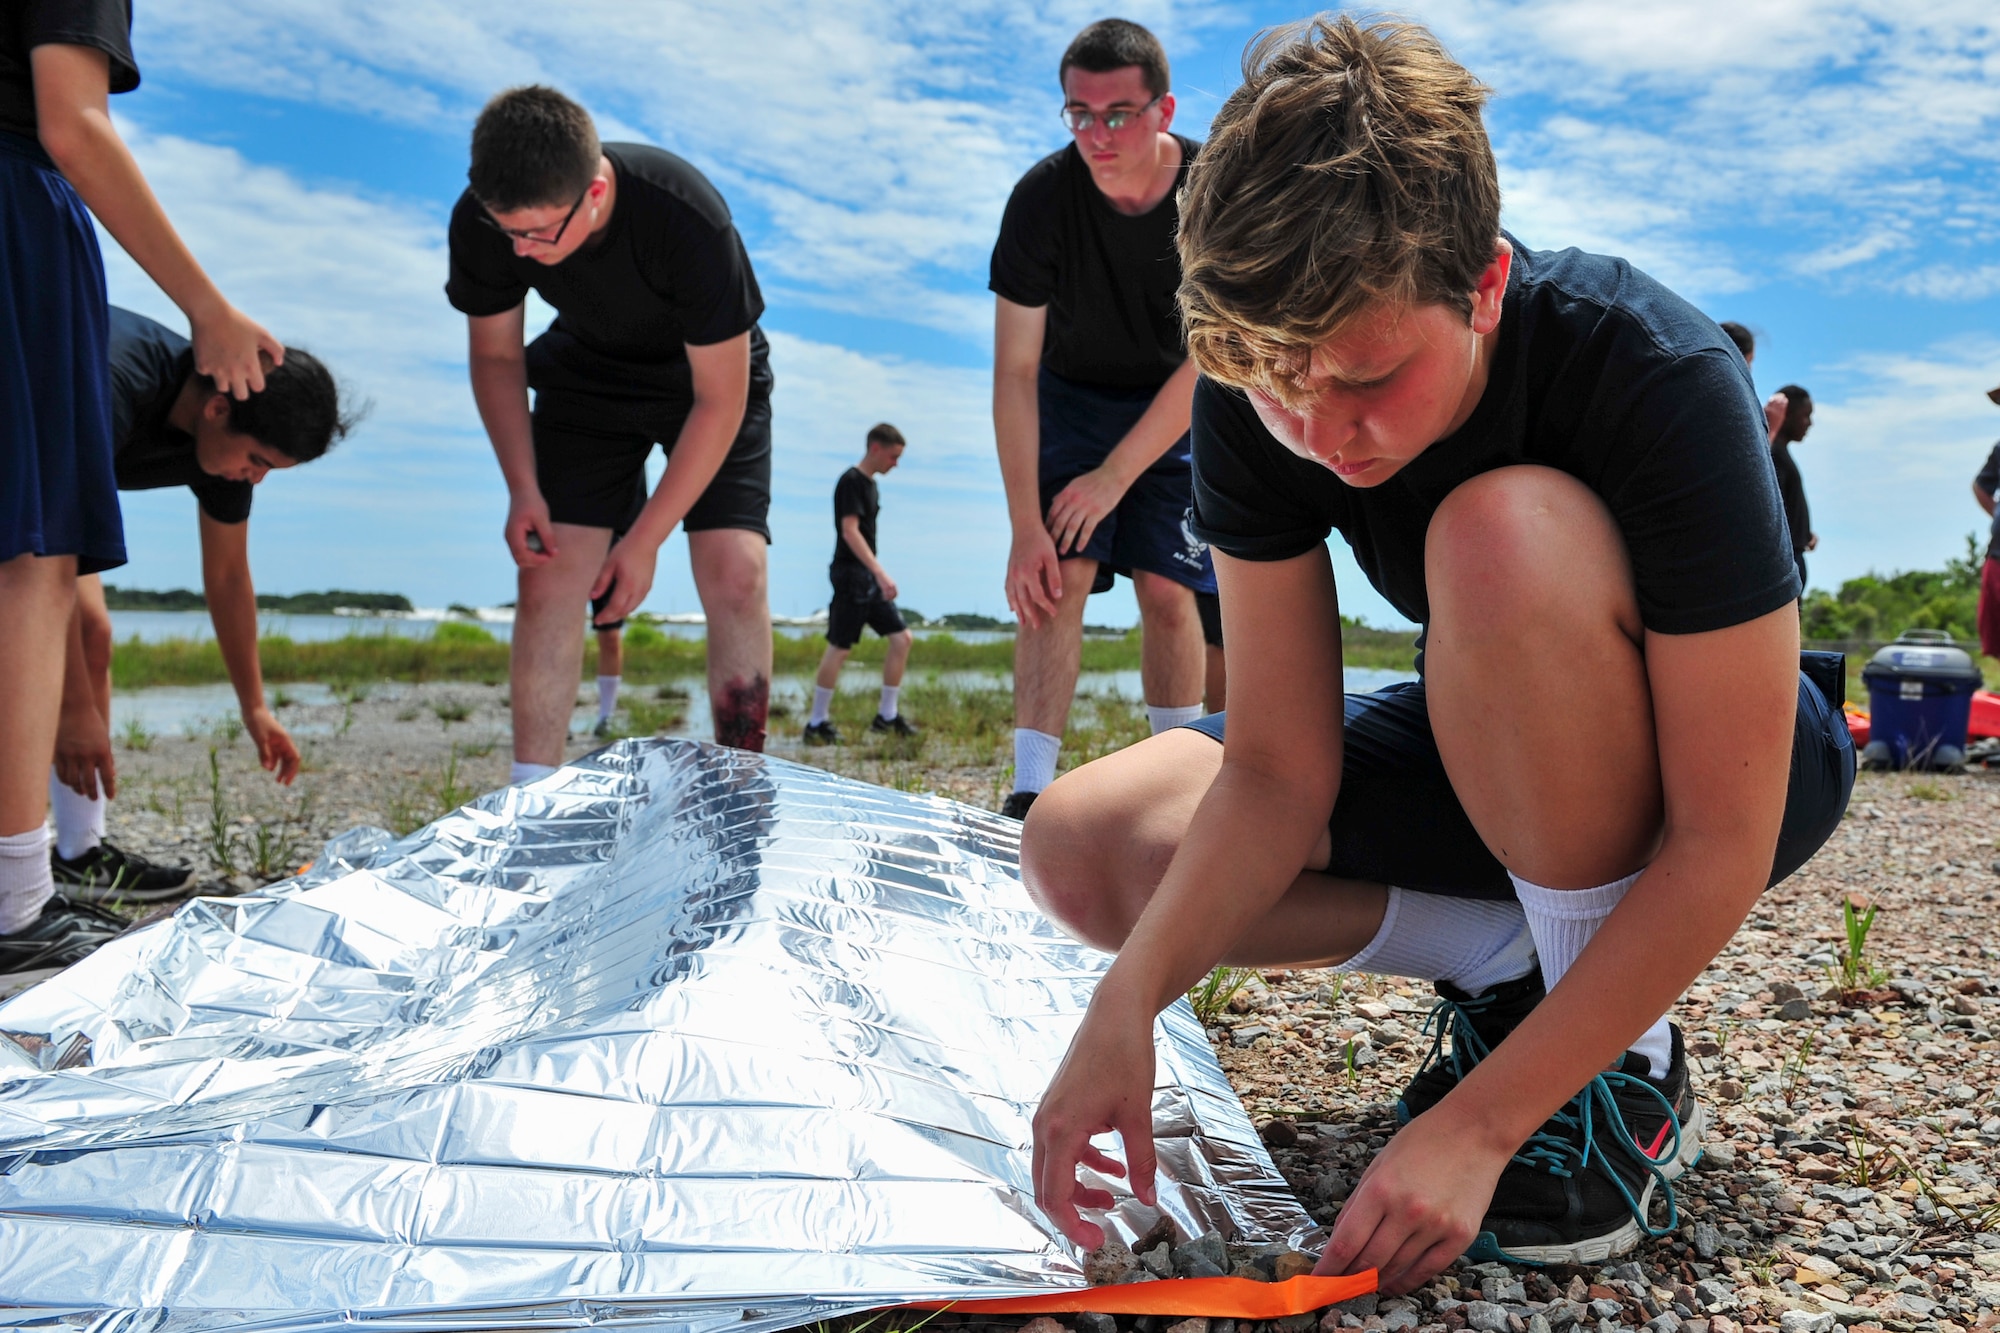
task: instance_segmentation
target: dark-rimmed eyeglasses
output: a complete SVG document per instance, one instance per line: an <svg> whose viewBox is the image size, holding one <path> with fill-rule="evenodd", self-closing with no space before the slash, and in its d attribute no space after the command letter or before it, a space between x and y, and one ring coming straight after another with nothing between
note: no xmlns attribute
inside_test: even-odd
<svg viewBox="0 0 2000 1333"><path fill-rule="evenodd" d="M517 230L504 227L482 206L480 217L484 223L511 240L549 246L559 243L567 228L588 196L591 186L595 184L595 179L587 185L551 236L536 235L530 230Z"/></svg>
<svg viewBox="0 0 2000 1333"><path fill-rule="evenodd" d="M1083 106L1067 105L1062 108L1061 116L1066 126L1074 133L1083 133L1101 121L1108 131L1116 132L1123 129L1132 118L1142 115L1160 102L1164 93L1137 108L1115 108L1100 113Z"/></svg>

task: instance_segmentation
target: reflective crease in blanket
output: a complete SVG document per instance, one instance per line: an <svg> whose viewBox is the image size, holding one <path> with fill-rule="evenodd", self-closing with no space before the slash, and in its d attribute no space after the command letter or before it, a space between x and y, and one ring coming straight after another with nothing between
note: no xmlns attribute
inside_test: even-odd
<svg viewBox="0 0 2000 1333"><path fill-rule="evenodd" d="M16 1324L73 1329L626 1327L755 1332L902 1300L1022 1294L1081 1286L1080 1257L1032 1205L1030 1116L1108 959L1064 937L1035 911L1017 879L1017 823L944 800L902 794L780 761L689 741L621 742L532 785L501 790L398 843L360 831L335 840L314 871L249 898L198 900L0 1007L0 1296ZM1156 1028L1162 1207L1187 1231L1296 1242L1312 1228L1275 1171L1183 1001ZM1126 1195L1112 1223L1129 1240L1155 1219Z"/></svg>

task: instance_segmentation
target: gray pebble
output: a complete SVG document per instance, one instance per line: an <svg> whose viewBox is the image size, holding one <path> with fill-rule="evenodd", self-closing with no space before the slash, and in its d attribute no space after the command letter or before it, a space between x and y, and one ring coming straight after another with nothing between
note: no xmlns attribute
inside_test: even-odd
<svg viewBox="0 0 2000 1333"><path fill-rule="evenodd" d="M1478 1300L1469 1303L1465 1310L1467 1325L1478 1333L1511 1333L1508 1314L1501 1306L1490 1301Z"/></svg>
<svg viewBox="0 0 2000 1333"><path fill-rule="evenodd" d="M1172 1251L1173 1267L1184 1276L1219 1276L1227 1272L1228 1260L1223 1239L1219 1233L1209 1232L1196 1238ZM1214 1273L1196 1273L1185 1271L1198 1262Z"/></svg>
<svg viewBox="0 0 2000 1333"><path fill-rule="evenodd" d="M1819 1313L1803 1310L1790 1310L1780 1313L1780 1333L1832 1333L1835 1321L1832 1313Z"/></svg>
<svg viewBox="0 0 2000 1333"><path fill-rule="evenodd" d="M1588 1307L1592 1315L1601 1321L1608 1320L1616 1320L1622 1312L1623 1308L1622 1303L1614 1300L1606 1299L1591 1300Z"/></svg>
<svg viewBox="0 0 2000 1333"><path fill-rule="evenodd" d="M1345 1315L1351 1315L1364 1319L1377 1313L1380 1302L1380 1294L1371 1292L1334 1305L1331 1309Z"/></svg>
<svg viewBox="0 0 2000 1333"><path fill-rule="evenodd" d="M1078 1333L1117 1333L1116 1321L1114 1317L1100 1312L1086 1311L1075 1315L1074 1326Z"/></svg>
<svg viewBox="0 0 2000 1333"><path fill-rule="evenodd" d="M1697 1222L1693 1229L1693 1244L1698 1257L1705 1261L1713 1261L1720 1252L1722 1244L1721 1234L1715 1226L1707 1222Z"/></svg>
<svg viewBox="0 0 2000 1333"><path fill-rule="evenodd" d="M1173 1276L1173 1266L1169 1244L1163 1241L1154 1248L1139 1255L1139 1260L1149 1272L1160 1278L1167 1278Z"/></svg>

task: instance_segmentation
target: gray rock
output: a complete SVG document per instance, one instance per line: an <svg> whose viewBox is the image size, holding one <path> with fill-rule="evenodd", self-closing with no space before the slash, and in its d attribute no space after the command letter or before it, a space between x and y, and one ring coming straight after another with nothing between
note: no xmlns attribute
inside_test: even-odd
<svg viewBox="0 0 2000 1333"><path fill-rule="evenodd" d="M1077 1314L1074 1318L1075 1333L1117 1333L1116 1321L1113 1316L1098 1312L1088 1311Z"/></svg>
<svg viewBox="0 0 2000 1333"><path fill-rule="evenodd" d="M1834 1314L1797 1309L1781 1312L1779 1319L1781 1333L1832 1333L1835 1321Z"/></svg>
<svg viewBox="0 0 2000 1333"><path fill-rule="evenodd" d="M1616 1321L1624 1308L1621 1302L1608 1299L1596 1299L1589 1302L1588 1308L1592 1316L1601 1321L1609 1320Z"/></svg>
<svg viewBox="0 0 2000 1333"><path fill-rule="evenodd" d="M1780 981L1769 987L1774 1003L1781 1004L1791 1001L1805 998L1805 992L1794 983Z"/></svg>
<svg viewBox="0 0 2000 1333"><path fill-rule="evenodd" d="M1813 1016L1810 1002L1802 998L1787 1001L1778 1007L1774 1016L1783 1021L1793 1022L1810 1020Z"/></svg>
<svg viewBox="0 0 2000 1333"><path fill-rule="evenodd" d="M1657 1314L1644 1327L1651 1333L1681 1333L1683 1322L1681 1318L1670 1310Z"/></svg>
<svg viewBox="0 0 2000 1333"><path fill-rule="evenodd" d="M1552 1333L1551 1325L1545 1316L1541 1313L1533 1313L1527 1320L1527 1333Z"/></svg>
<svg viewBox="0 0 2000 1333"><path fill-rule="evenodd" d="M1488 1279L1499 1281L1511 1280L1515 1275L1513 1269L1504 1263L1496 1262L1484 1262L1470 1266L1469 1271L1483 1280Z"/></svg>
<svg viewBox="0 0 2000 1333"><path fill-rule="evenodd" d="M1400 1308L1387 1311L1382 1316L1386 1333L1407 1333L1418 1328L1422 1320L1416 1309Z"/></svg>
<svg viewBox="0 0 2000 1333"><path fill-rule="evenodd" d="M1210 1278L1226 1276L1226 1270L1199 1257L1192 1257L1187 1262L1175 1264L1177 1276L1185 1278Z"/></svg>
<svg viewBox="0 0 2000 1333"><path fill-rule="evenodd" d="M1499 1305L1484 1299L1468 1303L1465 1312L1468 1327L1479 1333L1511 1333L1508 1313Z"/></svg>
<svg viewBox="0 0 2000 1333"><path fill-rule="evenodd" d="M1198 1261L1215 1270L1214 1274L1199 1274L1203 1276L1220 1275L1227 1272L1228 1262L1224 1241L1219 1233L1209 1232L1196 1238L1172 1251L1173 1268L1184 1276L1198 1276L1184 1270Z"/></svg>
<svg viewBox="0 0 2000 1333"><path fill-rule="evenodd" d="M1329 1308L1342 1314L1364 1319L1377 1313L1381 1299L1378 1293L1368 1293L1339 1303Z"/></svg>
<svg viewBox="0 0 2000 1333"><path fill-rule="evenodd" d="M1307 1333L1316 1328L1318 1317L1317 1312L1307 1312L1301 1314L1284 1317L1270 1322L1266 1327L1274 1333Z"/></svg>
<svg viewBox="0 0 2000 1333"><path fill-rule="evenodd" d="M1505 1305L1525 1304L1527 1297L1524 1284L1510 1274L1504 1278L1483 1277L1480 1285L1483 1297L1488 1301Z"/></svg>
<svg viewBox="0 0 2000 1333"><path fill-rule="evenodd" d="M1701 1309L1710 1312L1719 1312L1734 1308L1737 1303L1733 1288L1728 1284L1718 1279L1711 1278L1698 1281L1693 1288Z"/></svg>
<svg viewBox="0 0 2000 1333"><path fill-rule="evenodd" d="M1555 1331L1572 1327L1590 1317L1590 1313L1585 1305L1569 1299L1561 1299L1550 1304L1545 1312L1547 1321Z"/></svg>
<svg viewBox="0 0 2000 1333"><path fill-rule="evenodd" d="M1163 1241L1152 1249L1140 1254L1138 1258L1145 1268L1155 1276L1163 1279L1173 1276L1173 1266L1170 1249L1167 1242Z"/></svg>
<svg viewBox="0 0 2000 1333"><path fill-rule="evenodd" d="M1210 1323L1208 1317L1194 1316L1177 1321L1166 1328L1165 1333L1209 1333Z"/></svg>
<svg viewBox="0 0 2000 1333"><path fill-rule="evenodd" d="M1719 1255L1722 1245L1721 1233L1715 1226L1707 1222L1697 1222L1694 1227L1692 1240L1697 1256L1704 1261L1713 1261Z"/></svg>
<svg viewBox="0 0 2000 1333"><path fill-rule="evenodd" d="M1259 1038L1273 1035L1273 1030L1267 1027L1255 1024L1240 1026L1234 1029L1231 1035L1232 1044L1240 1049L1250 1047Z"/></svg>

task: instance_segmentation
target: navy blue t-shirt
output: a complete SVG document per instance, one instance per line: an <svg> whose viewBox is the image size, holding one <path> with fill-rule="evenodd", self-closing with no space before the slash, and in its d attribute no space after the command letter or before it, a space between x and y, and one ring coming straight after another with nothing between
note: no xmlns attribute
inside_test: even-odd
<svg viewBox="0 0 2000 1333"><path fill-rule="evenodd" d="M171 425L167 419L177 397L194 370L191 345L186 338L135 312L112 306L109 311L114 467L119 491L188 486L205 514L217 522L234 525L248 520L255 490L254 484L211 475L200 469L194 436Z"/></svg>
<svg viewBox="0 0 2000 1333"><path fill-rule="evenodd" d="M1486 389L1467 422L1375 488L1350 488L1329 469L1288 452L1263 426L1244 395L1203 378L1195 392L1192 423L1196 533L1220 552L1246 560L1281 560L1303 554L1339 530L1372 585L1409 621L1429 623L1423 544L1431 517L1449 492L1476 475L1513 464L1542 464L1575 476L1605 501L1627 544L1644 624L1652 631L1684 635L1743 623L1782 607L1800 591L1759 403L1743 362L1718 326L1667 288L1620 260L1576 251L1534 252L1509 239L1515 254Z"/></svg>

